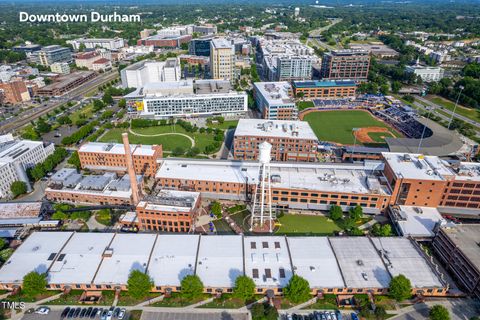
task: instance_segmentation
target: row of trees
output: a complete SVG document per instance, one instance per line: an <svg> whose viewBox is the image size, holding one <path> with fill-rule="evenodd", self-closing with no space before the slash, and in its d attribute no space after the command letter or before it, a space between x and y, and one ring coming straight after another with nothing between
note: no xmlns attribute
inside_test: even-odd
<svg viewBox="0 0 480 320"><path fill-rule="evenodd" d="M54 152L46 158L44 162L36 164L33 168L27 170L27 173L32 180L37 181L44 177L46 173L50 172L61 162L67 157L68 153L67 149L61 148L56 148Z"/></svg>
<svg viewBox="0 0 480 320"><path fill-rule="evenodd" d="M77 143L81 140L88 136L91 132L92 133L95 127L98 123L97 121L92 122L81 127L81 128L71 135L63 138L62 140L62 144L65 145L69 145Z"/></svg>

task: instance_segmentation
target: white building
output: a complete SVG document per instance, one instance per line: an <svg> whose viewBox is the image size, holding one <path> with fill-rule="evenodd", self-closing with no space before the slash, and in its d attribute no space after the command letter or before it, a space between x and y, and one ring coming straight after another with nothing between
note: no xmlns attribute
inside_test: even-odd
<svg viewBox="0 0 480 320"><path fill-rule="evenodd" d="M296 107L295 102L291 95L292 88L288 82L284 81L285 82L258 82L254 83L254 96L256 104L265 119L276 120L292 120L297 118L298 111Z"/></svg>
<svg viewBox="0 0 480 320"><path fill-rule="evenodd" d="M103 48L110 50L117 50L124 47L125 43L123 38L101 38L97 39L93 38L81 38L72 40L66 42L72 45L75 50L79 50L81 45L84 45L86 49L90 49Z"/></svg>
<svg viewBox="0 0 480 320"><path fill-rule="evenodd" d="M232 80L234 77L235 58L235 54L234 45L229 41L223 38L216 39L212 39L210 43L210 67L211 77L214 79L225 79Z"/></svg>
<svg viewBox="0 0 480 320"><path fill-rule="evenodd" d="M0 198L7 198L12 195L10 189L11 184L16 181L22 181L26 183L29 190L31 189L26 171L29 168L33 167L38 163L43 162L48 156L54 152L54 145L52 144L45 146L43 142L39 141L21 140L15 140L10 133L9 135L0 136Z"/></svg>
<svg viewBox="0 0 480 320"><path fill-rule="evenodd" d="M68 63L64 62L59 62L52 64L50 67L51 71L56 73L63 74L69 74L70 72L70 67Z"/></svg>
<svg viewBox="0 0 480 320"><path fill-rule="evenodd" d="M417 64L416 65L410 66L406 66L406 72L411 73L412 73L418 77L418 76L425 82L435 82L439 81L443 78L444 74L444 69L439 67L434 67L424 66Z"/></svg>
<svg viewBox="0 0 480 320"><path fill-rule="evenodd" d="M240 92L232 91L229 81L201 80L193 81L183 80L175 82L150 83L125 96L128 106L137 109L138 114L142 117L159 119L173 117L205 116L214 114L227 116L236 115L242 115L246 113L248 106L248 98L246 92Z"/></svg>
<svg viewBox="0 0 480 320"><path fill-rule="evenodd" d="M139 88L149 83L160 82L170 82L179 81L181 77L181 73L179 60L176 58L170 58L165 61L148 61L150 60L141 61L121 70L121 74L122 86L125 88Z"/></svg>

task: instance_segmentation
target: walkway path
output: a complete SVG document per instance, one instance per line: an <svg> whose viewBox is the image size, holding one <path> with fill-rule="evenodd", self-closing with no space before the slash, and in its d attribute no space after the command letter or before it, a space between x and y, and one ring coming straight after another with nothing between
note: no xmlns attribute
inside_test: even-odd
<svg viewBox="0 0 480 320"><path fill-rule="evenodd" d="M195 147L195 141L193 138L186 134L180 133L170 132L172 133L166 133L154 134L150 135L142 134L135 132L131 129L129 129L129 133L130 133L137 136L144 137L155 137L160 136L175 135L179 135L184 137L190 140L191 143L191 147Z"/></svg>
<svg viewBox="0 0 480 320"><path fill-rule="evenodd" d="M97 229L98 230L102 230L108 227L96 221L95 214L92 214L88 221L86 223L89 229L89 230L93 230Z"/></svg>
<svg viewBox="0 0 480 320"><path fill-rule="evenodd" d="M305 308L317 302L317 297L315 297L301 304L294 306L291 308L286 310L287 313L291 313L297 311L295 310L300 310Z"/></svg>
<svg viewBox="0 0 480 320"><path fill-rule="evenodd" d="M135 307L142 307L147 306L153 304L157 302L163 301L164 297L164 295L160 295L160 296L150 299L139 304L135 305Z"/></svg>

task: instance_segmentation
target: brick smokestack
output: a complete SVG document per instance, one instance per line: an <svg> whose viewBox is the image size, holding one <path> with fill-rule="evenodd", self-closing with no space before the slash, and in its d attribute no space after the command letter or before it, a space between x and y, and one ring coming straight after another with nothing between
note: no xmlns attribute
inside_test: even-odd
<svg viewBox="0 0 480 320"><path fill-rule="evenodd" d="M127 168L128 174L130 179L130 183L132 192L132 197L133 203L136 207L139 201L139 194L138 185L136 177L136 175L133 163L133 158L131 152L131 150L128 137L128 133L123 133L122 136L123 143L125 152Z"/></svg>

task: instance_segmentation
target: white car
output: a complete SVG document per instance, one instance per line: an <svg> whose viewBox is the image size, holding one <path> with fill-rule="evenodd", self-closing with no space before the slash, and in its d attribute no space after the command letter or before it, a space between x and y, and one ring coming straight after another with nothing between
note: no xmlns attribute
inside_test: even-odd
<svg viewBox="0 0 480 320"><path fill-rule="evenodd" d="M38 314L45 315L49 314L50 310L50 308L46 307L38 307L40 308L36 309L35 313Z"/></svg>
<svg viewBox="0 0 480 320"><path fill-rule="evenodd" d="M124 308L123 307L120 311L119 316L118 314L118 319L121 320L123 320L125 317L126 313L126 309Z"/></svg>

